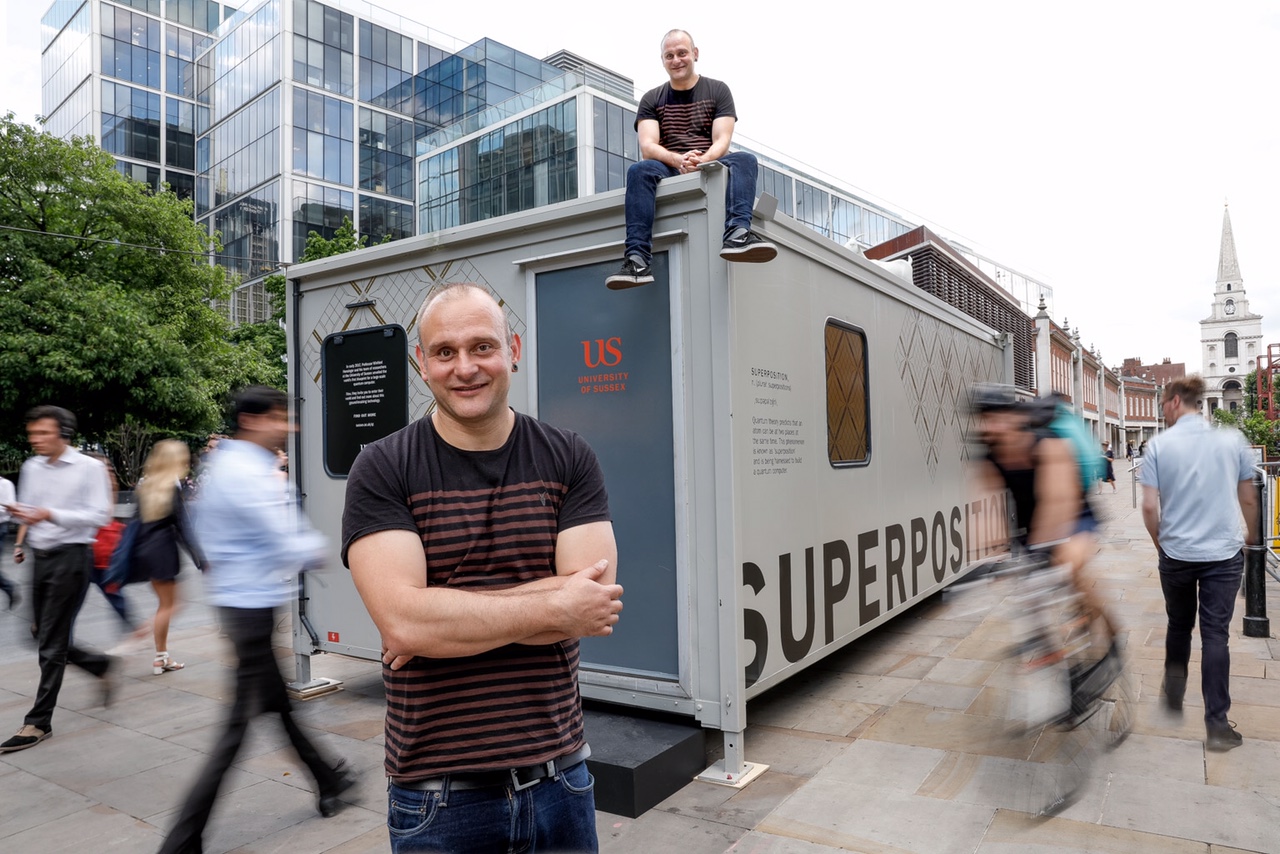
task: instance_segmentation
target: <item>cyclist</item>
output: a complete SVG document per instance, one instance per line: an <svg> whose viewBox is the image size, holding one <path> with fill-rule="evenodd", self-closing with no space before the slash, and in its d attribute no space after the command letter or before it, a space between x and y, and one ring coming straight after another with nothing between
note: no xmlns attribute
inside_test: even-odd
<svg viewBox="0 0 1280 854"><path fill-rule="evenodd" d="M985 384L973 388L974 411L978 418L978 434L987 449L978 462L977 473L982 485L991 492L1006 489L1013 505L1011 539L1030 551L1048 551L1052 564L1069 566L1073 585L1080 596L1089 625L1102 631L1107 653L1086 686L1073 678L1077 691L1091 696L1073 696L1073 712L1094 699L1119 673L1121 664L1117 641L1118 626L1086 576L1085 567L1096 550L1097 521L1088 500L1085 484L1093 478L1083 465L1068 427L1062 424L1057 401L1051 397L1021 402L1013 385Z"/></svg>

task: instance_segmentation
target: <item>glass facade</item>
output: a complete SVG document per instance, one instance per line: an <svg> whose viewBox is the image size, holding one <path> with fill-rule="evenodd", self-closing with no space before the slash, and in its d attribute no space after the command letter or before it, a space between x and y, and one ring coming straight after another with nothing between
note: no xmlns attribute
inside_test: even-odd
<svg viewBox="0 0 1280 854"><path fill-rule="evenodd" d="M280 174L278 131L280 112L279 89L273 89L261 98L216 127L206 136L208 167L201 166L202 175L197 183L197 214L220 206Z"/></svg>
<svg viewBox="0 0 1280 854"><path fill-rule="evenodd" d="M165 47L165 91L172 94L192 98L196 97L195 56L196 45L202 40L198 33L167 24Z"/></svg>
<svg viewBox="0 0 1280 854"><path fill-rule="evenodd" d="M360 171L359 184L361 189L412 200L414 196L414 158L417 137L425 131L425 126L412 121L362 107L360 111L359 156Z"/></svg>
<svg viewBox="0 0 1280 854"><path fill-rule="evenodd" d="M570 98L462 143L422 162L420 176L423 183L419 218L420 230L425 232L478 221L578 197L576 99Z"/></svg>
<svg viewBox="0 0 1280 854"><path fill-rule="evenodd" d="M369 245L380 243L387 237L393 241L413 236L414 232L413 205L391 201L362 194L360 198L360 208L359 213L360 233L369 237Z"/></svg>
<svg viewBox="0 0 1280 854"><path fill-rule="evenodd" d="M108 152L125 157L156 163L160 163L161 123L161 96L157 93L104 80L102 84L102 130L100 140L101 147Z"/></svg>
<svg viewBox="0 0 1280 854"><path fill-rule="evenodd" d="M344 217L356 221L353 206L354 194L350 191L302 181L293 180L292 214L294 227L293 258L301 258L308 234L313 231L328 239L332 239L343 222Z"/></svg>
<svg viewBox="0 0 1280 854"><path fill-rule="evenodd" d="M349 186L353 183L353 106L350 102L298 88L294 90L293 165L294 173Z"/></svg>
<svg viewBox="0 0 1280 854"><path fill-rule="evenodd" d="M639 160L638 138L634 130L637 112L602 98L591 97L594 126L594 192L598 193L624 188L627 169L631 164Z"/></svg>
<svg viewBox="0 0 1280 854"><path fill-rule="evenodd" d="M293 0L293 29L294 35L293 80L349 97L353 93L354 71L354 16L312 0Z"/></svg>
<svg viewBox="0 0 1280 854"><path fill-rule="evenodd" d="M46 36L54 23L59 23L56 41L48 42L42 56L42 109L46 116L54 117L67 99L77 92L93 70L92 31L91 9L89 3L78 3L78 9L66 20L62 22L55 12L66 11L65 4L55 3L46 15L42 27ZM73 125L79 122L82 110L69 109L63 121ZM90 113L92 92L88 92L90 105Z"/></svg>
<svg viewBox="0 0 1280 854"><path fill-rule="evenodd" d="M401 89L404 83L412 78L415 72L414 55L415 43L413 39L367 21L361 21L359 29L359 65L360 73L359 96L363 102L373 102L392 89ZM404 112L402 104L391 108Z"/></svg>
<svg viewBox="0 0 1280 854"><path fill-rule="evenodd" d="M214 259L231 273L246 281L261 277L277 269L280 256L278 243L279 223L279 182L273 182L258 188L216 212L212 218L212 226L221 236L223 248Z"/></svg>
<svg viewBox="0 0 1280 854"><path fill-rule="evenodd" d="M182 26L196 29L206 32L211 32L216 29L221 19L218 3L211 0L166 0L165 7L165 18Z"/></svg>
<svg viewBox="0 0 1280 854"><path fill-rule="evenodd" d="M280 82L280 0L269 0L247 18L236 22L230 31L215 42L213 48L199 57L197 69L199 101L211 108L209 119L217 123Z"/></svg>
<svg viewBox="0 0 1280 854"><path fill-rule="evenodd" d="M161 24L159 20L137 12L103 3L101 7L101 71L103 75L153 89L159 89L161 77Z"/></svg>

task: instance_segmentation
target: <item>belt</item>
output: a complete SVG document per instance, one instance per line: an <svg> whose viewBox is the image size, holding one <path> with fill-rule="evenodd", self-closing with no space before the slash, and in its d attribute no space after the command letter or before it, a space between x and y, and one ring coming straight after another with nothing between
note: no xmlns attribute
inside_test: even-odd
<svg viewBox="0 0 1280 854"><path fill-rule="evenodd" d="M393 783L401 788L419 791L443 791L447 785L449 791L459 791L503 787L511 787L513 791L520 791L536 785L545 779L553 779L559 776L563 771L576 765L588 758L591 752L589 746L584 744L582 748L564 756L540 764L500 770L452 773L411 781L393 779Z"/></svg>
<svg viewBox="0 0 1280 854"><path fill-rule="evenodd" d="M74 548L84 548L90 544L84 543L72 543L60 545L47 549L32 548L31 551L37 559L46 559L57 555Z"/></svg>

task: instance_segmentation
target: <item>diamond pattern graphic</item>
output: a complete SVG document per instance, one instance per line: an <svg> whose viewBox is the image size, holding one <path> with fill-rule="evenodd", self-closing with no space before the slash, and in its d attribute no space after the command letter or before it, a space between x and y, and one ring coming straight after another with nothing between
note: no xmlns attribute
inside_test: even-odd
<svg viewBox="0 0 1280 854"><path fill-rule="evenodd" d="M935 479L938 465L943 457L953 455L962 460L968 459L970 443L969 391L975 383L992 381L999 377L1000 351L919 311L911 310L903 323L896 348L897 363L901 382L913 401L913 423L931 480Z"/></svg>
<svg viewBox="0 0 1280 854"><path fill-rule="evenodd" d="M448 282L470 282L486 288L504 309L513 332L523 336L527 325L501 294L494 289L469 260L433 265L424 265L385 275L355 280L333 288L315 326L303 340L300 358L305 376L318 388L321 381L321 353L324 338L332 333L396 323L408 330L406 357L411 378L409 392L410 414L415 418L430 413L434 407L434 398L419 377L420 373L413 349L416 344L418 312L422 304L433 291ZM350 307L354 303L373 303Z"/></svg>

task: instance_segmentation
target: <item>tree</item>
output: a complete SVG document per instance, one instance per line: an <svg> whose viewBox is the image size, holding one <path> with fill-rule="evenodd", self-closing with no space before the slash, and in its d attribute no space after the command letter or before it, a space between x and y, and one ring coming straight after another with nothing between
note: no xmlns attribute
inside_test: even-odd
<svg viewBox="0 0 1280 854"><path fill-rule="evenodd" d="M229 338L229 323L212 305L231 291L223 270L207 261L217 242L192 220L192 204L128 179L115 169L114 159L85 138L64 141L17 121L10 112L0 122L0 440L22 448L24 411L38 403L57 403L76 411L82 436L96 442L130 423L163 434L204 433L218 425L222 402L233 387L263 379L264 367L258 349L236 346Z"/></svg>
<svg viewBox="0 0 1280 854"><path fill-rule="evenodd" d="M1265 446L1267 459L1276 459L1280 454L1280 423L1268 421L1264 412L1256 411L1245 414L1217 408L1213 413L1213 418L1218 424L1238 428L1251 445Z"/></svg>
<svg viewBox="0 0 1280 854"><path fill-rule="evenodd" d="M336 230L333 238L325 238L315 231L309 231L300 262L307 262L337 255L368 247L368 235L357 235L349 217L344 216L342 224ZM386 235L381 243L389 242L390 236Z"/></svg>

